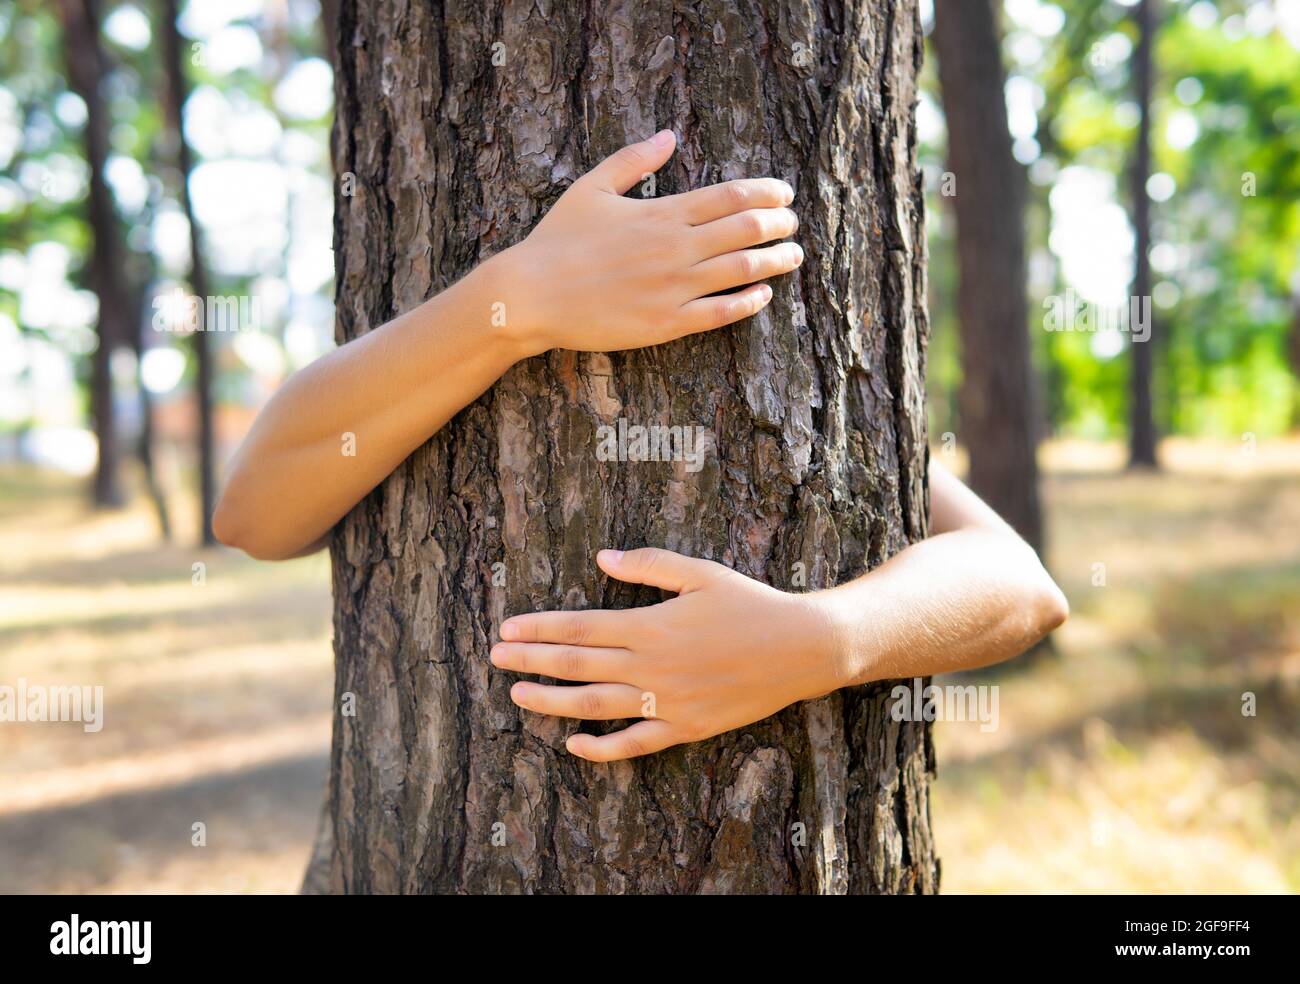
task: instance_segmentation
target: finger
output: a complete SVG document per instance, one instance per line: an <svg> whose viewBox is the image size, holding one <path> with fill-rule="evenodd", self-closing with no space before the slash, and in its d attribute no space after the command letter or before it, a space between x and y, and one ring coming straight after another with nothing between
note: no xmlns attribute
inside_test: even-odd
<svg viewBox="0 0 1300 984"><path fill-rule="evenodd" d="M689 275L695 288L705 295L787 273L801 265L804 257L803 249L796 243L787 242L772 246L743 250L701 261L690 268Z"/></svg>
<svg viewBox="0 0 1300 984"><path fill-rule="evenodd" d="M595 682L625 680L633 659L629 650L533 643L499 643L492 649L490 658L493 665L502 669L580 682Z"/></svg>
<svg viewBox="0 0 1300 984"><path fill-rule="evenodd" d="M723 574L730 573L728 569L711 561L689 557L660 548L640 548L627 551L603 550L597 553L597 563L607 573L621 581L658 587L679 594L696 590Z"/></svg>
<svg viewBox="0 0 1300 984"><path fill-rule="evenodd" d="M605 159L582 178L605 191L622 195L648 175L652 174L664 165L672 154L675 144L675 137L671 130L663 130L647 140L625 146Z"/></svg>
<svg viewBox="0 0 1300 984"><path fill-rule="evenodd" d="M773 178L758 178L729 181L673 196L664 200L678 206L684 219L692 225L699 225L753 208L775 208L789 205L793 201L794 193L789 183Z"/></svg>
<svg viewBox="0 0 1300 984"><path fill-rule="evenodd" d="M512 617L503 622L501 629L501 640L509 642L553 643L574 646L621 647L627 639L632 612L628 611L597 611L558 611L533 613Z"/></svg>
<svg viewBox="0 0 1300 984"><path fill-rule="evenodd" d="M571 735L566 742L566 747L570 753L593 762L608 762L637 757L660 751L678 743L672 727L668 722L660 720L637 721L628 728L606 735L600 736L582 733Z"/></svg>
<svg viewBox="0 0 1300 984"><path fill-rule="evenodd" d="M687 303L679 309L677 327L681 333L686 334L708 331L737 322L755 314L768 304L772 297L772 288L766 284L756 284L738 291L714 297L705 297Z"/></svg>
<svg viewBox="0 0 1300 984"><path fill-rule="evenodd" d="M786 238L797 230L798 222L796 214L789 208L760 208L751 209L696 227L694 239L699 243L704 256L710 257Z"/></svg>
<svg viewBox="0 0 1300 984"><path fill-rule="evenodd" d="M512 702L525 709L547 715L587 720L617 720L643 717L643 693L637 687L615 683L599 683L582 686L552 686L526 682L513 684L510 693Z"/></svg>

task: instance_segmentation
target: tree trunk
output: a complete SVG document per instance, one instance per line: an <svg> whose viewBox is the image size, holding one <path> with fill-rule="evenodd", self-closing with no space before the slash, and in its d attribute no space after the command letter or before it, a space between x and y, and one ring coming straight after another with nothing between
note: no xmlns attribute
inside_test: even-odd
<svg viewBox="0 0 1300 984"><path fill-rule="evenodd" d="M1130 177L1131 214L1135 243L1135 263L1132 295L1145 305L1151 294L1151 283L1149 257L1150 235L1150 202L1146 187L1151 171L1151 134L1153 50L1155 27L1154 0L1139 0L1135 13L1138 30L1138 41L1133 56L1134 97L1140 113ZM1152 338L1136 343L1130 335L1131 361L1130 396L1130 467L1156 467L1156 432L1151 391L1153 368Z"/></svg>
<svg viewBox="0 0 1300 984"><path fill-rule="evenodd" d="M87 113L83 138L89 177L87 217L93 239L88 276L98 301L97 344L92 363L91 407L98 448L97 464L93 485L93 501L97 507L117 507L124 502L120 479L120 456L111 372L111 356L116 347L127 339L125 328L126 308L120 278L124 248L116 208L105 174L108 151L108 113L99 87L106 74L106 60L99 36L99 4L93 0L60 0L59 13L63 31L69 87L85 103Z"/></svg>
<svg viewBox="0 0 1300 984"><path fill-rule="evenodd" d="M136 448L146 492L153 506L162 539L168 541L172 539L172 526L165 492L159 478L154 450L155 440L155 410L153 396L145 385L143 369L145 356L148 350L146 335L149 319L145 317L148 288L151 276L138 276L132 284L133 301L130 310L136 314L131 335L133 348L136 358L136 381L141 427Z"/></svg>
<svg viewBox="0 0 1300 984"><path fill-rule="evenodd" d="M961 344L960 439L970 452L969 484L1039 552L1043 545L1036 454L1040 421L1033 376L1026 295L1024 211L1026 192L1024 171L1013 156L1009 131L998 30L991 0L941 0L936 5L934 40L947 127L949 168L955 177L954 211L956 216L959 277L958 304Z"/></svg>
<svg viewBox="0 0 1300 984"><path fill-rule="evenodd" d="M903 893L938 889L927 793L934 760L927 724L893 721L889 684L841 691L720 737L630 762L595 766L566 754L564 737L586 725L522 712L507 698L511 675L490 670L486 655L505 615L543 609L634 606L659 601L659 593L605 580L593 563L598 547L655 545L718 561L785 589L813 588L851 579L926 535L927 494L923 383L926 335L923 204L913 112L923 42L914 0L794 6L775 0L702 4L495 2L393 7L342 2L334 151L339 171L355 175L355 195L336 197L337 339L347 342L449 285L479 261L521 239L573 178L624 143L672 126L681 146L650 192L664 195L739 176L778 175L794 184L806 263L776 284L773 304L743 325L622 355L556 351L520 364L418 451L339 524L332 543L337 705L332 755L332 892L712 893L716 892ZM706 427L715 437L704 467L597 460L597 426L627 423Z"/></svg>
<svg viewBox="0 0 1300 984"><path fill-rule="evenodd" d="M1300 285L1292 294L1292 316L1287 338L1287 352L1289 365L1296 380L1300 381ZM1300 382L1293 387L1293 393L1290 423L1291 429L1300 429Z"/></svg>
<svg viewBox="0 0 1300 984"><path fill-rule="evenodd" d="M201 543L208 547L217 543L212 527L216 496L215 479L215 435L212 350L206 320L207 299L210 295L209 283L202 245L202 233L196 218L189 190L189 182L193 167L192 152L184 131L183 109L189 90L177 20L178 12L176 0L162 0L160 13L164 66L167 82L167 116L175 145L179 175L178 197L190 229L191 263L190 286L205 314L199 330L191 335L197 369L195 386L198 424L197 455L201 518Z"/></svg>

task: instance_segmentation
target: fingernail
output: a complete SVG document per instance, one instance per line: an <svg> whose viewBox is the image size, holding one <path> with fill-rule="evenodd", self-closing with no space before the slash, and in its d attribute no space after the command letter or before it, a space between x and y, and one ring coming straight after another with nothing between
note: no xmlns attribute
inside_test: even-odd
<svg viewBox="0 0 1300 984"><path fill-rule="evenodd" d="M804 258L804 252L801 247L796 243L791 243L793 256L793 260L796 266L801 265Z"/></svg>
<svg viewBox="0 0 1300 984"><path fill-rule="evenodd" d="M514 622L507 621L502 624L500 632L502 640L509 641L517 639L518 635L518 627Z"/></svg>
<svg viewBox="0 0 1300 984"><path fill-rule="evenodd" d="M786 189L786 199L785 204L788 205L794 200L794 188L787 182L783 182Z"/></svg>
<svg viewBox="0 0 1300 984"><path fill-rule="evenodd" d="M764 301L770 300L772 293L772 288L766 284L760 285L760 293Z"/></svg>
<svg viewBox="0 0 1300 984"><path fill-rule="evenodd" d="M652 143L660 147L668 145L673 140L673 132L669 129L664 129L655 134L651 139Z"/></svg>
<svg viewBox="0 0 1300 984"><path fill-rule="evenodd" d="M498 664L500 655L499 647L493 647L490 652L489 655L490 662L496 665Z"/></svg>
<svg viewBox="0 0 1300 984"><path fill-rule="evenodd" d="M517 704L522 704L522 698L526 693L525 685L521 683L517 683L510 688L510 696L512 701Z"/></svg>
<svg viewBox="0 0 1300 984"><path fill-rule="evenodd" d="M605 549L598 552L598 558L610 564L616 564L623 558L623 550Z"/></svg>

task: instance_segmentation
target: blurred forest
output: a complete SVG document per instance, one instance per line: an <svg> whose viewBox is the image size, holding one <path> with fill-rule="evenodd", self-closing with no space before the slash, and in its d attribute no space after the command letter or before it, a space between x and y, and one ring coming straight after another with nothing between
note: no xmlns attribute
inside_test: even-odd
<svg viewBox="0 0 1300 984"><path fill-rule="evenodd" d="M319 6L313 2L170 3L6 2L0 5L0 164L0 373L4 373L0 421L7 458L95 474L95 504L121 504L123 469L142 461L162 517L170 497L195 489L210 514L214 471L237 443L254 411L286 374L332 346L332 177L327 146L333 87ZM222 299L207 331L195 331L194 297Z"/></svg>
<svg viewBox="0 0 1300 984"><path fill-rule="evenodd" d="M930 39L916 120L927 189L931 336L928 376L931 446L1043 551L1075 608L1057 658L1009 680L998 739L941 727L936 814L947 887L963 890L1295 890L1300 887L1300 773L1295 732L1300 685L1300 499L1300 3L1290 0L930 0L920 5ZM329 732L328 566L317 556L271 569L213 547L209 517L223 467L262 404L287 375L333 346L331 4L314 0L0 0L0 536L0 678L75 678L88 665L121 688L122 732L95 745L0 733L0 771L15 781L0 796L0 890L294 890L311 839ZM184 858L154 822L210 810L244 832L213 861ZM1242 724L1240 694L1254 687L1277 718L1256 732ZM210 581L202 598L186 592L200 560ZM1149 303L1149 338L1124 320Z"/></svg>
<svg viewBox="0 0 1300 984"><path fill-rule="evenodd" d="M1146 357L1152 433L1256 441L1285 434L1300 424L1300 194L1300 7L1280 0L1007 1L998 19L984 3L953 5L953 52L987 52L951 95L971 92L965 168L949 167L960 148L948 146L938 58L929 58L918 119L930 197L931 358L929 380L933 440L949 449L1022 432L1029 448L1046 438L1117 439L1133 433L1133 366ZM171 496L195 488L210 511L214 477L257 407L283 376L332 345L332 183L327 144L332 88L325 24L315 0L241 0L189 4L66 0L52 3L0 2L0 374L0 457L95 474L95 502L120 503L123 468L142 461L162 519ZM994 252L1019 228L1025 331L1019 335L996 317L993 336L962 348L957 207L965 200L989 213L969 218L971 254ZM1144 350L1123 330L1050 330L1060 303L1092 309L1095 322L1125 309L1131 296L1150 297L1153 331ZM194 297L230 302L229 331L192 332ZM1135 84L1143 11L1149 11L1153 77L1145 98ZM1023 346L1031 368L1000 388L990 379ZM1136 147L1144 130L1150 140L1138 196L1133 195ZM977 96L981 74L1005 92L1005 106ZM1149 259L1149 290L1134 290L1138 255ZM1138 250L1134 207L1143 204L1146 250ZM996 176L969 173L990 157ZM1008 464L1022 477L1025 454Z"/></svg>

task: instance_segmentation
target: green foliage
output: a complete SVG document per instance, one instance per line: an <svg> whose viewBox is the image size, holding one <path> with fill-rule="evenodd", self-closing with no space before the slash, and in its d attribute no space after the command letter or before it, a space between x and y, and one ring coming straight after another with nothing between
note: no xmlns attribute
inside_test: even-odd
<svg viewBox="0 0 1300 984"><path fill-rule="evenodd" d="M1157 415L1164 432L1224 436L1281 434L1300 423L1300 386L1292 360L1300 330L1300 54L1295 28L1289 39L1265 9L1278 6L1261 0L1166 2L1160 4L1153 114L1154 171L1172 178L1173 194L1152 204ZM1035 266L1052 270L1049 283L1031 275L1030 322L1051 425L1058 433L1091 437L1121 437L1126 429L1128 360L1118 346L1099 345L1087 334L1037 332L1042 299L1071 287L1061 268L1058 244L1047 244L1053 207L1049 197L1065 167L1082 167L1111 176L1119 204L1127 205L1127 172L1137 125L1128 64L1136 37L1129 7L1110 0L1075 0L1052 4L1037 1L1006 4L1003 57L1011 75L1033 83L1040 95L1033 155L1023 154L1031 179L1028 250ZM931 294L937 349L956 350L956 340L937 337L956 328L950 225L932 223ZM1055 6L1065 14L1058 32L1035 34L1036 11ZM931 168L942 162L942 142L933 141L922 149ZM936 425L955 426L945 401L933 406ZM938 101L932 73L926 73L928 92ZM944 388L957 386L957 378L944 378ZM1026 62L1025 50L1042 55Z"/></svg>

